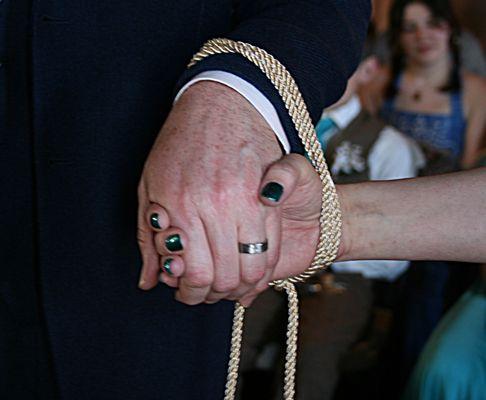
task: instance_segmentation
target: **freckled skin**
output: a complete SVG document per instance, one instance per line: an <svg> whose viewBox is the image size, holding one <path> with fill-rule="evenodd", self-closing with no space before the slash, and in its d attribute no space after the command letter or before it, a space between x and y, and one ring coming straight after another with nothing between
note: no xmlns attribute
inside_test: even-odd
<svg viewBox="0 0 486 400"><path fill-rule="evenodd" d="M189 89L174 109L162 130L147 161L146 170L150 175L149 197L151 201L163 200L166 208L174 219L174 223L178 224L180 212L179 201L171 203L166 197L176 198L181 200L188 196L202 203L206 197L219 197L218 194L232 192L235 200L245 193L241 184L242 180L248 192L256 193L264 167L282 155L274 134L258 114L247 101L234 91L216 83L209 82L202 85L195 85ZM229 201L218 205L231 208ZM190 209L182 211L190 213Z"/></svg>
<svg viewBox="0 0 486 400"><path fill-rule="evenodd" d="M239 258L236 247L243 230L251 230L247 235L255 235L255 239L246 237L247 242L263 240L266 233L265 223L270 213L276 214L278 210L268 210L258 201L258 190L265 169L282 155L276 136L254 107L235 91L218 83L205 81L191 86L177 102L161 130L147 159L141 181L140 207L145 210L150 203L158 203L167 210L172 226L180 228L186 232L191 250L185 253L187 277L181 278L180 291L183 297L188 293L187 302L192 304L202 301L215 287L245 290L250 287L243 282L253 274L258 275L266 265L266 255L253 256L249 262L254 264L239 270L234 260ZM143 272L146 290L156 284L160 265L154 254L145 265ZM185 289L196 285L199 295L191 297L191 291ZM197 282L191 281L191 276L196 278ZM278 244L274 243L274 253Z"/></svg>

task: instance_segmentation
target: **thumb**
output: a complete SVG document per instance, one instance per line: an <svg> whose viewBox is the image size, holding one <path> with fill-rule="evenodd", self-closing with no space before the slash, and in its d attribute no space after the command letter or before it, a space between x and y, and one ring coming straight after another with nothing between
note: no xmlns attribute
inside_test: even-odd
<svg viewBox="0 0 486 400"><path fill-rule="evenodd" d="M309 174L314 174L313 170L306 158L297 154L290 154L283 157L274 163L270 165L262 179L259 192L260 199L262 203L268 206L277 206L285 202L292 194L298 186L303 186L310 178Z"/></svg>

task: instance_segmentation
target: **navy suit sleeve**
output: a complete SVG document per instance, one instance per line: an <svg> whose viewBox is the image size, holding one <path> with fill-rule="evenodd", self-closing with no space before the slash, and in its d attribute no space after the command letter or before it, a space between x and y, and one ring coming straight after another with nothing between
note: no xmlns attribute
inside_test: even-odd
<svg viewBox="0 0 486 400"><path fill-rule="evenodd" d="M271 54L285 66L294 78L302 93L315 125L323 108L338 100L345 88L347 80L356 67L359 61L370 15L370 5L368 0L321 0L307 1L247 0L240 1L235 11L235 20L234 29L225 36L231 39L246 42L262 48ZM223 70L237 75L254 85L273 103L276 108L290 142L292 151L302 153L303 149L292 122L279 95L271 83L260 70L240 55L226 54L208 57L184 73L178 85L179 88L196 74L208 70Z"/></svg>

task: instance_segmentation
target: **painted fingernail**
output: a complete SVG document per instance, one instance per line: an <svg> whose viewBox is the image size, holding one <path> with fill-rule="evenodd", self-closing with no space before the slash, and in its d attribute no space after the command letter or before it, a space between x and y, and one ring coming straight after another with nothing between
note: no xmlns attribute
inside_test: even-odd
<svg viewBox="0 0 486 400"><path fill-rule="evenodd" d="M173 234L173 235L168 236L165 241L166 248L170 251L174 252L177 251L181 251L183 248L180 237L181 236L177 234Z"/></svg>
<svg viewBox="0 0 486 400"><path fill-rule="evenodd" d="M261 195L266 198L274 202L278 202L280 199L283 193L283 186L276 182L269 182L269 183L265 185L263 189L261 191Z"/></svg>
<svg viewBox="0 0 486 400"><path fill-rule="evenodd" d="M173 273L171 269L171 265L173 261L173 259L171 258L169 258L165 260L163 264L163 271L167 272L168 274L172 276L173 274Z"/></svg>
<svg viewBox="0 0 486 400"><path fill-rule="evenodd" d="M157 229L161 229L158 218L160 216L156 213L154 213L150 215L150 223L153 228Z"/></svg>

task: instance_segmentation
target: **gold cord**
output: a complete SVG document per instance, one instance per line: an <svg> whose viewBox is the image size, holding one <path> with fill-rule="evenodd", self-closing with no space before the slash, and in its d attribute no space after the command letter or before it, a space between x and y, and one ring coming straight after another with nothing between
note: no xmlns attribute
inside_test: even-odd
<svg viewBox="0 0 486 400"><path fill-rule="evenodd" d="M229 53L238 53L254 64L268 77L281 96L303 144L306 152L320 178L323 185L320 222L320 231L319 240L315 256L309 268L299 275L269 283L279 290L285 290L288 296L289 312L287 331L287 346L284 385L284 400L293 400L295 393L295 377L297 354L298 313L298 303L297 294L294 283L302 282L315 273L331 264L337 255L341 234L341 212L335 187L328 170L322 149L318 140L307 108L295 81L285 67L271 55L261 48L242 42L221 38L211 40L205 43L198 53L194 55L189 65L189 68L209 55ZM236 392L244 316L244 307L237 302L234 315L230 357L225 394L225 400L233 400Z"/></svg>

